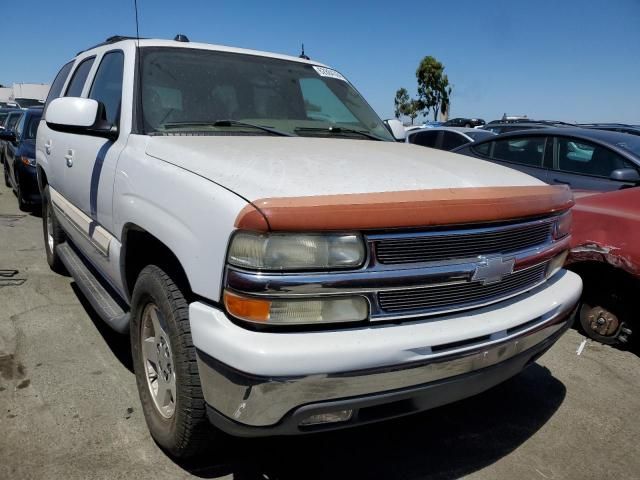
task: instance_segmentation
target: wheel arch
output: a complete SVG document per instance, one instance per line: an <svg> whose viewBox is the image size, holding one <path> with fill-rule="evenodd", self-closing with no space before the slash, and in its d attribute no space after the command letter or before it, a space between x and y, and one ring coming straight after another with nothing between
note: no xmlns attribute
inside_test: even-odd
<svg viewBox="0 0 640 480"><path fill-rule="evenodd" d="M167 273L179 286L188 300L193 296L191 284L183 264L175 253L168 245L146 229L134 223L126 223L122 231L122 245L120 255L120 267L124 291L130 300L136 280L140 272L148 265L156 265Z"/></svg>

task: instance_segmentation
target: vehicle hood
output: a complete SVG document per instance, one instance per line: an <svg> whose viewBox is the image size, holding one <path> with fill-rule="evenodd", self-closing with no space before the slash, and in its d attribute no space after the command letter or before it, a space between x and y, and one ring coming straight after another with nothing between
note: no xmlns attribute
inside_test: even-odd
<svg viewBox="0 0 640 480"><path fill-rule="evenodd" d="M238 136L156 136L149 139L146 149L148 155L175 165L215 182L249 200L271 197L285 197L471 187L520 186L544 185L541 181L520 172L478 159L410 144L365 140L294 137Z"/></svg>

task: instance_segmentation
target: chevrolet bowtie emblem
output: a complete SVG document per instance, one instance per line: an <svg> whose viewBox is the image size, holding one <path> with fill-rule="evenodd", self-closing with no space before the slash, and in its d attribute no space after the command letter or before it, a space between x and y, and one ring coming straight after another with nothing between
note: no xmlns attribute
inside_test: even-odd
<svg viewBox="0 0 640 480"><path fill-rule="evenodd" d="M504 259L499 256L490 257L480 256L473 275L472 280L480 282L484 285L495 283L501 281L506 276L512 273L514 268L515 260L514 258Z"/></svg>

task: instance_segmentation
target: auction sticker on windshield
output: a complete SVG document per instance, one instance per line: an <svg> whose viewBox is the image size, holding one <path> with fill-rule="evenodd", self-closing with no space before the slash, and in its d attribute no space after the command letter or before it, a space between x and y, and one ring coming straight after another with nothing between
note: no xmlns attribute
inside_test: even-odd
<svg viewBox="0 0 640 480"><path fill-rule="evenodd" d="M313 67L318 74L324 77L328 77L338 79L346 82L346 78L344 77L338 72L332 69L326 67L316 66L314 65Z"/></svg>

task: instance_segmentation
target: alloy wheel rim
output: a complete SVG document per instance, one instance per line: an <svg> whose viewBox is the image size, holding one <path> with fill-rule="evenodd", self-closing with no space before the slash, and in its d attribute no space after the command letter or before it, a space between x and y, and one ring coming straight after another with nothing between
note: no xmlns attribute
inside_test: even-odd
<svg viewBox="0 0 640 480"><path fill-rule="evenodd" d="M141 325L141 348L144 371L148 389L156 409L163 418L169 419L175 414L176 394L176 380L171 345L166 330L166 323L162 314L154 303L149 303L143 311Z"/></svg>

